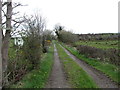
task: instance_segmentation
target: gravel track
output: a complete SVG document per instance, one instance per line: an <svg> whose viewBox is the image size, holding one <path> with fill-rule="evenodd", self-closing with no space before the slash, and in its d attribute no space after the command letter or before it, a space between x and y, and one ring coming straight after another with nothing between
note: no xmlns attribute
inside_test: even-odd
<svg viewBox="0 0 120 90"><path fill-rule="evenodd" d="M56 47L56 45L54 45L54 63L52 69L52 71L47 84L46 87L47 88L70 88L70 86L67 81L63 70L62 67L61 63L60 62Z"/></svg>

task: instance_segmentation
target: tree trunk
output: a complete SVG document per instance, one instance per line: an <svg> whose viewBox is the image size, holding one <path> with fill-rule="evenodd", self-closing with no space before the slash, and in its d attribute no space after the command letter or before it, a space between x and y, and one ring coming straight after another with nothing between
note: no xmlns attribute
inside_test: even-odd
<svg viewBox="0 0 120 90"><path fill-rule="evenodd" d="M2 4L1 0L0 1L0 90L2 87L2 51L1 53L2 49L1 51L2 47Z"/></svg>
<svg viewBox="0 0 120 90"><path fill-rule="evenodd" d="M6 80L7 82L7 79L6 74L8 62L8 53L9 45L10 37L10 33L12 28L11 24L12 14L12 0L7 0L7 11L6 24L6 30L5 37L3 39L2 54L3 64L3 71L4 75L3 73L4 81L3 79L4 82L2 83L7 84Z"/></svg>

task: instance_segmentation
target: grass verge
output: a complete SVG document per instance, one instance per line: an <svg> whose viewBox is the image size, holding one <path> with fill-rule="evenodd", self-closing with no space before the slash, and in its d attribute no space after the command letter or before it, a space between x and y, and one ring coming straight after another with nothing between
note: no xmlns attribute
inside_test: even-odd
<svg viewBox="0 0 120 90"><path fill-rule="evenodd" d="M36 70L31 71L31 72L26 75L25 76L21 81L16 84L11 86L11 88L44 88L48 78L51 71L52 66L53 62L53 55L54 49L53 51L53 47L52 45L49 49L49 52L46 54L44 56L41 61L39 65L39 68Z"/></svg>
<svg viewBox="0 0 120 90"><path fill-rule="evenodd" d="M92 79L79 65L74 61L72 60L74 59L70 58L62 48L63 47L61 47L57 44L56 44L59 56L63 64L64 68L64 69L68 77L68 80L70 84L71 84L73 88L97 88L98 87Z"/></svg>
<svg viewBox="0 0 120 90"><path fill-rule="evenodd" d="M63 44L61 45L63 46L74 55L81 60L83 60L84 61L98 70L102 72L114 81L120 84L119 77L120 76L118 76L120 72L119 73L119 68L116 66L112 64L104 62L101 62L97 60L93 59L91 59L81 54L79 54L79 52L72 47L67 46Z"/></svg>

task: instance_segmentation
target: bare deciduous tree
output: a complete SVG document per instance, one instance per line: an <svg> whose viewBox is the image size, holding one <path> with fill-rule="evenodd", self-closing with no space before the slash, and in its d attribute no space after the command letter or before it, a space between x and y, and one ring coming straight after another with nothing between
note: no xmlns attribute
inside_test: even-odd
<svg viewBox="0 0 120 90"><path fill-rule="evenodd" d="M26 19L24 23L23 24L23 29L25 30L26 34L24 38L25 44L23 45L24 49L23 53L24 51L24 54L25 52L24 57L31 62L33 66L32 65L32 69L35 68L36 68L42 54L41 55L42 47L42 42L41 44L42 40L42 34L45 27L45 22L43 18L37 13L37 14L30 16L32 17L26 16L25 19Z"/></svg>
<svg viewBox="0 0 120 90"><path fill-rule="evenodd" d="M0 1L0 90L2 87L2 51L1 53L2 49L1 51L2 47L2 4L1 0Z"/></svg>
<svg viewBox="0 0 120 90"><path fill-rule="evenodd" d="M1 41L2 45L1 43L2 47L2 64L3 68L2 66L3 75L2 73L3 77L3 83L2 81L3 85L7 84L7 80L8 81L7 79L8 75L7 77L7 72L8 58L9 60L8 55L9 43L10 41L12 29L14 26L14 30L16 30L16 28L18 28L22 22L25 22L23 20L19 19L20 20L16 20L14 19L13 21L12 16L17 14L20 12L14 13L13 14L13 9L19 6L21 6L21 4L19 3L17 4L16 2L13 7L12 4L13 6L12 0L7 0L7 2L2 2L2 8L1 6L2 11L3 15L3 17L6 17L4 19L1 18L1 22L2 24L1 23L2 30L1 31L2 43ZM3 30L5 30L5 34L3 36ZM14 25L12 25L12 20L14 23ZM5 22L2 23L2 21L2 20ZM6 8L2 9L4 7ZM2 15L0 16L2 17Z"/></svg>
<svg viewBox="0 0 120 90"><path fill-rule="evenodd" d="M45 18L44 20L42 16L40 16L37 12L37 14L30 16L32 17L26 16L24 17L25 23L24 21L23 28L27 33L28 35L32 33L35 33L42 39L43 32L46 26ZM42 42L42 41L41 40L41 42Z"/></svg>
<svg viewBox="0 0 120 90"><path fill-rule="evenodd" d="M5 73L6 72L8 63L7 64L8 60L8 52L10 37L10 33L12 28L11 24L12 16L12 0L7 0L7 8L6 21L6 31L5 35L3 39L2 50L2 55L3 63L2 61L3 67L3 75L4 79L3 77L4 80L2 81L5 81L5 82L3 82L4 85L5 83L7 81L7 77L4 77L6 76Z"/></svg>
<svg viewBox="0 0 120 90"><path fill-rule="evenodd" d="M58 38L59 41L60 38L60 34L59 36L60 30L61 32L64 28L65 27L58 24L56 24L54 30Z"/></svg>

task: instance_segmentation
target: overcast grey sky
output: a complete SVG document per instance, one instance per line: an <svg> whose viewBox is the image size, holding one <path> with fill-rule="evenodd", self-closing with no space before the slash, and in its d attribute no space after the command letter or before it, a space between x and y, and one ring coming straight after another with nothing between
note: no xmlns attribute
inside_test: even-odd
<svg viewBox="0 0 120 90"><path fill-rule="evenodd" d="M22 14L26 13L27 14L31 14L35 12L36 10L40 10L41 13L44 18L45 16L47 23L47 28L49 29L53 29L54 25L58 23L59 23L67 28L65 29L71 30L76 33L80 33L78 34L85 33L117 33L118 31L118 1L120 1L120 0L13 0L14 2L18 2L18 1L22 3L23 4L28 4L28 6L18 8L17 11L18 9L21 13Z"/></svg>

